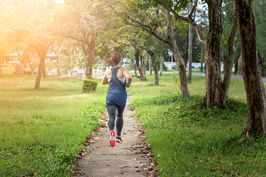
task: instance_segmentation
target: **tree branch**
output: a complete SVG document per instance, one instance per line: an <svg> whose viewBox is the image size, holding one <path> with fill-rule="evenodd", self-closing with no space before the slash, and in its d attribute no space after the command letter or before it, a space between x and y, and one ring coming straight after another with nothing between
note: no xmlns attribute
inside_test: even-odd
<svg viewBox="0 0 266 177"><path fill-rule="evenodd" d="M77 37L64 33L61 32L60 35L66 38L70 38L71 39L79 42L84 43L84 40L81 39Z"/></svg>
<svg viewBox="0 0 266 177"><path fill-rule="evenodd" d="M187 16L192 19L192 16L196 9L196 8L198 1L199 0L196 0L194 5L189 15Z"/></svg>
<svg viewBox="0 0 266 177"><path fill-rule="evenodd" d="M202 32L200 28L196 23L194 19L191 18L193 17L191 17L193 13L193 11L195 11L197 3L197 0L196 1L196 2L191 12L188 17L185 17L178 14L175 10L171 8L164 2L162 1L164 0L154 0L161 4L164 8L172 13L176 19L182 20L186 22L191 24L194 27L198 37L198 39L201 43L205 44L206 40L203 37Z"/></svg>
<svg viewBox="0 0 266 177"><path fill-rule="evenodd" d="M162 37L155 31L149 26L148 25L144 25L144 24L136 20L131 18L130 16L129 19L133 22L131 22L127 20L126 23L129 25L137 27L142 29L146 31L154 36L158 39L164 42L165 43L170 45L171 44L169 40Z"/></svg>

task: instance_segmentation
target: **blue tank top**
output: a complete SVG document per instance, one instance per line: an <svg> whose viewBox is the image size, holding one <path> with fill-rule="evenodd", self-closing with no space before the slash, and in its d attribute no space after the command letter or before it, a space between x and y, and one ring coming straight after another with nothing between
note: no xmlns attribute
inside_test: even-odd
<svg viewBox="0 0 266 177"><path fill-rule="evenodd" d="M112 72L112 76L110 81L109 82L109 87L107 93L106 100L106 104L112 104L121 106L126 105L127 95L126 89L125 87L125 83L121 82L117 77L117 74L118 70L120 67L116 68L112 68L111 70Z"/></svg>

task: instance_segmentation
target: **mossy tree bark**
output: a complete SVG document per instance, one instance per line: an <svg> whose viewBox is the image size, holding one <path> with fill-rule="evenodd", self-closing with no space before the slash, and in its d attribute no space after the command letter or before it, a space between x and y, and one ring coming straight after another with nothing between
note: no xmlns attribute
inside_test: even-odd
<svg viewBox="0 0 266 177"><path fill-rule="evenodd" d="M236 0L236 9L239 14L239 24L241 40L241 45L242 49L241 50L240 67L244 82L247 96L248 108L248 121L246 127L244 131L245 136L252 135L266 135L266 105L265 90L260 73L259 63L257 58L256 51L256 30L252 8L251 4L251 0Z"/></svg>
<svg viewBox="0 0 266 177"><path fill-rule="evenodd" d="M222 32L221 14L222 0L210 0L206 1L208 5L209 25L209 34L206 42L205 49L205 56L206 78L206 92L204 100L207 107L214 106L221 106L224 104L222 87L222 83L220 71L220 44Z"/></svg>

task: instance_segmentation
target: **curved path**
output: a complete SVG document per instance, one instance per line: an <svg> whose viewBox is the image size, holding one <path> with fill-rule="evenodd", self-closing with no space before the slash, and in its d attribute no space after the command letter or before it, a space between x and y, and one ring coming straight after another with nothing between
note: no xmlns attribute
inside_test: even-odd
<svg viewBox="0 0 266 177"><path fill-rule="evenodd" d="M137 124L133 116L134 112L130 110L127 104L124 114L124 126L122 132L123 143L121 144L116 143L116 146L113 148L109 147L108 136L108 130L106 126L100 129L96 134L95 143L88 145L85 149L89 153L77 161L77 169L78 173L74 176L91 177L142 177L147 176L147 172L143 170L150 162L149 158L143 154L143 142L138 138L141 133L141 126Z"/></svg>

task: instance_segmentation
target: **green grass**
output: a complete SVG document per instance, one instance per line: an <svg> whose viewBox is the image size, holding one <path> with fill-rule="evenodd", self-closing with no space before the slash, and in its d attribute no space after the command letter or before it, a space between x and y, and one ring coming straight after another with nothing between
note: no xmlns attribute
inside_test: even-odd
<svg viewBox="0 0 266 177"><path fill-rule="evenodd" d="M255 139L251 138L242 142L238 142L247 120L247 107L243 80L232 80L229 93L230 98L225 109L212 108L208 110L201 105L205 89L204 78L193 76L193 80L189 87L192 97L186 100L180 97L178 74L168 74L160 78L160 86L153 86L153 77L148 76L148 82L141 82L134 78L132 86L128 91L132 96L130 105L137 110L136 115L145 127L147 140L151 147L161 176L265 176L266 148L265 139ZM41 89L37 91L33 90L34 78L30 77L19 78L0 78L0 176L18 176L34 174L38 176L71 176L71 170L74 166L73 162L87 136L99 125L98 119L104 111L104 103L107 87L99 84L96 93L82 94L82 80L60 79L52 76L41 82Z"/></svg>
<svg viewBox="0 0 266 177"><path fill-rule="evenodd" d="M71 170L73 166L73 161L81 148L83 143L88 135L99 125L98 119L102 114L104 110L104 96L106 91L106 87L99 86L96 93L82 94L82 81L65 79L49 78L41 82L41 89L37 91L33 90L34 82L34 78L27 77L25 78L0 78L0 137L0 176L17 176L35 174L38 176L71 176Z"/></svg>
<svg viewBox="0 0 266 177"><path fill-rule="evenodd" d="M133 95L131 107L137 110L136 115L144 126L148 143L150 144L155 159L158 164L158 168L160 176L266 176L266 143L265 138L258 139L250 138L245 141L239 141L242 132L247 122L247 108L243 81L239 80L232 80L230 91L230 98L227 102L225 109L216 108L206 109L202 103L204 92L204 78L193 76L193 80L189 87L192 96L188 99L184 99L180 96L180 92L177 87L178 81L177 75L167 75L160 79L161 86L155 87L150 86L153 78L149 77L147 83L143 82L137 81L129 91ZM142 87L140 93L138 87Z"/></svg>

